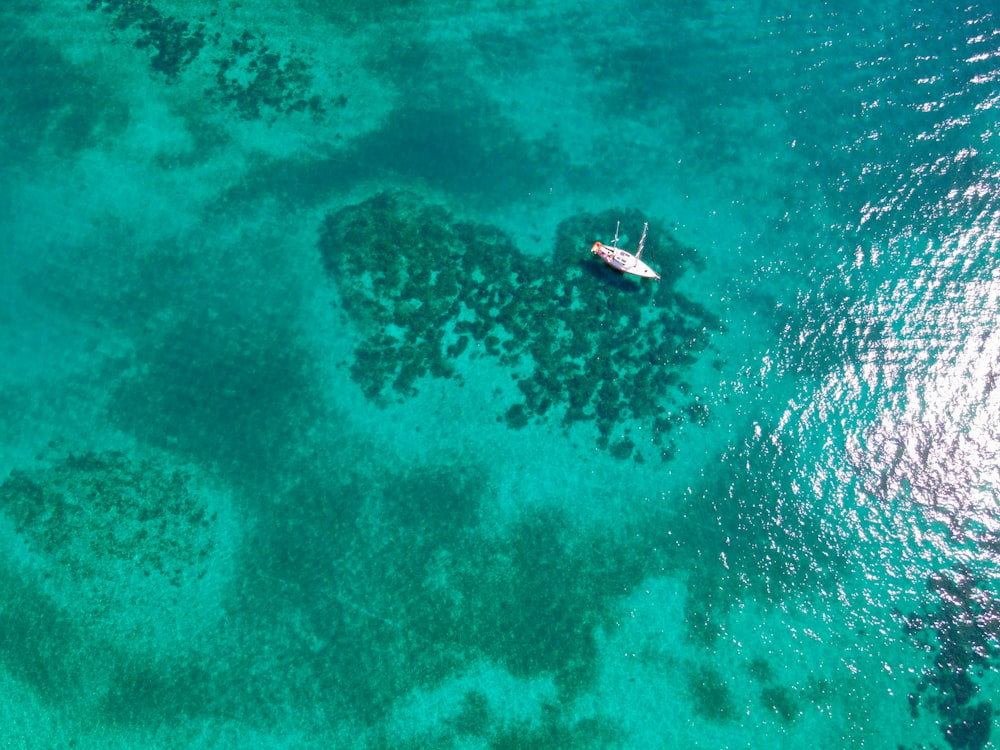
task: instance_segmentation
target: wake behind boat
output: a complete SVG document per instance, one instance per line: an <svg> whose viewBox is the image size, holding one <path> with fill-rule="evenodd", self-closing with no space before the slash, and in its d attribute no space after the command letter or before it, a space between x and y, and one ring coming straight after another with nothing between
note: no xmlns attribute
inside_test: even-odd
<svg viewBox="0 0 1000 750"><path fill-rule="evenodd" d="M648 223L644 224L642 235L639 241L637 250L634 255L626 250L617 247L620 222L618 222L614 239L612 245L607 245L599 241L594 243L591 248L591 252L597 255L609 266L621 272L645 278L660 279L660 275L641 259L648 228Z"/></svg>

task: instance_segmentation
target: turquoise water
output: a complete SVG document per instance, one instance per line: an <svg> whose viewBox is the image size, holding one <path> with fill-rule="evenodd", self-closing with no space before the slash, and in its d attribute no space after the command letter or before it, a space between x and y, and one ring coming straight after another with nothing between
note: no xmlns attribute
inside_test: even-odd
<svg viewBox="0 0 1000 750"><path fill-rule="evenodd" d="M438 2L12 0L0 9L0 405L0 735L11 748L991 748L1000 642L1000 450L997 96L1000 25L988 6L870 4L855 12L815 4ZM595 240L610 241L620 220L622 245L634 249L644 221L651 227L643 258L663 275L659 283L617 275L587 251Z"/></svg>

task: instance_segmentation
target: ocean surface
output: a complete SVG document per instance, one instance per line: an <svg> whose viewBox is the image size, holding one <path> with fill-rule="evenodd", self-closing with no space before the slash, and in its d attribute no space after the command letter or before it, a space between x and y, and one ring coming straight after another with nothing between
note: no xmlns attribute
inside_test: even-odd
<svg viewBox="0 0 1000 750"><path fill-rule="evenodd" d="M1000 20L992 3L836 3L459 0L7 0L0 7L0 679L0 746L14 748L351 748L841 748L974 750L997 746L1000 705L1000 157ZM599 239L633 249L648 222L644 259L663 276L659 282L616 274L588 250Z"/></svg>

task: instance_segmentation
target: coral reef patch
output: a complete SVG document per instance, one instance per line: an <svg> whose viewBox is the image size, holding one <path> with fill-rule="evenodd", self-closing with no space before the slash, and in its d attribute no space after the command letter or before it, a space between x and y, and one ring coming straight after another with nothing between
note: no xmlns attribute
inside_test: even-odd
<svg viewBox="0 0 1000 750"><path fill-rule="evenodd" d="M939 599L940 604L912 614L904 620L904 630L917 646L934 653L933 666L927 670L910 699L911 712L916 716L922 703L938 715L944 739L954 750L979 750L987 745L991 734L993 707L988 700L974 701L980 689L973 678L991 668L1000 652L1000 604L989 590L989 584L965 566L952 571L934 574L928 580L928 590Z"/></svg>
<svg viewBox="0 0 1000 750"><path fill-rule="evenodd" d="M222 614L219 605L231 574L232 548L231 510L228 499L194 469L181 464L169 454L148 450L90 450L67 453L56 447L28 466L14 469L0 486L0 534L5 552L0 563L8 575L38 588L52 605L101 639L112 633L134 650L147 656L162 649L188 650Z"/></svg>
<svg viewBox="0 0 1000 750"><path fill-rule="evenodd" d="M244 31L239 38L233 40L223 56L216 59L215 86L208 91L217 102L230 104L243 119L258 119L267 111L283 114L291 112L307 112L316 120L321 120L327 110L327 103L343 108L348 101L343 92L326 103L320 94L312 92L314 79L308 62L293 49L285 55L271 48L264 38L258 38L249 31Z"/></svg>
<svg viewBox="0 0 1000 750"><path fill-rule="evenodd" d="M100 10L109 16L112 28L118 32L130 31L134 37L133 43L136 48L148 51L152 68L172 81L197 58L207 43L205 22L194 23L166 15L148 0L88 0L87 10Z"/></svg>
<svg viewBox="0 0 1000 750"><path fill-rule="evenodd" d="M648 430L664 461L672 455L671 430L681 421L705 422L707 415L683 376L722 328L719 318L675 289L678 278L698 257L663 231L652 232L645 251L664 270L661 283L642 285L603 266L581 247L621 219L624 226L642 226L642 218L634 211L581 214L565 220L558 228L555 249L545 258L531 258L520 252L515 241L494 227L457 220L444 209L407 193L383 193L327 216L318 245L329 276L337 285L345 311L361 332L350 373L369 399L385 404L390 395L405 397L414 393L421 377L460 378L458 362L464 358L491 357L508 369L520 392L519 400L501 407L499 415L513 430L555 416L565 428L578 421L594 424L597 445L621 459L640 457L627 431L636 424Z"/></svg>
<svg viewBox="0 0 1000 750"><path fill-rule="evenodd" d="M115 450L69 455L45 467L13 471L0 487L0 511L14 523L16 532L27 540L31 548L52 561L74 579L102 577L123 564L140 576L160 575L173 586L179 586L184 575L204 576L206 559L213 553L216 516L190 487L190 477L178 468L167 468L150 458L137 460Z"/></svg>
<svg viewBox="0 0 1000 750"><path fill-rule="evenodd" d="M210 100L230 108L243 119L251 120L305 111L317 121L325 118L329 106L344 107L348 97L342 92L334 94L317 90L312 63L305 54L293 47L284 51L276 49L263 37L246 28L232 36L219 30L227 28L214 10L210 16L191 20L167 15L150 0L88 0L87 9L104 13L116 35L130 40L136 48L147 51L152 69L171 83L177 82L202 58L212 54L212 61L191 75L196 78L205 78L205 94Z"/></svg>

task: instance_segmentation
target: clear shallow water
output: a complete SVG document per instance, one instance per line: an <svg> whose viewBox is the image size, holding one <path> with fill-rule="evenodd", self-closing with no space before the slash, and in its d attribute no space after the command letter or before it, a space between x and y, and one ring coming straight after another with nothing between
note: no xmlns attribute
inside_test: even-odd
<svg viewBox="0 0 1000 750"><path fill-rule="evenodd" d="M998 31L988 9L871 7L859 12L702 3L662 11L622 2L591 7L369 4L361 11L318 2L226 5L158 1L6 5L3 14L3 149L0 499L3 735L24 747L714 747L988 747L992 733L997 635L997 332L995 90ZM657 287L611 277L585 250L620 218L628 246L650 221L649 260L665 277Z"/></svg>

